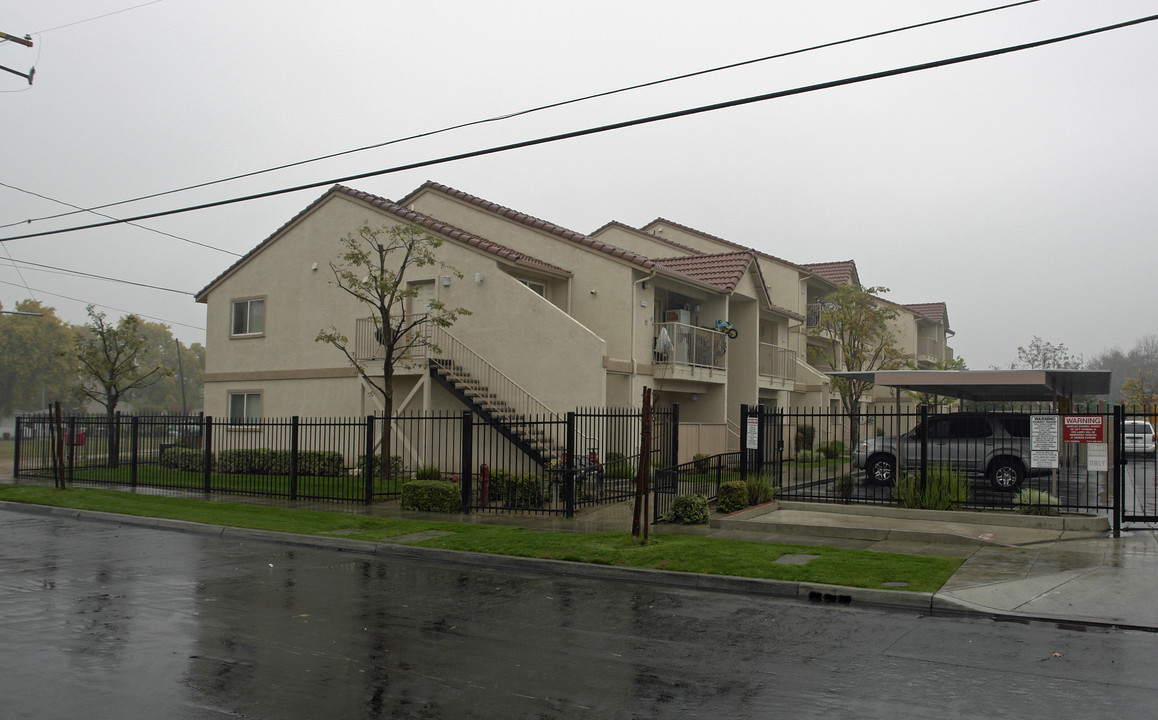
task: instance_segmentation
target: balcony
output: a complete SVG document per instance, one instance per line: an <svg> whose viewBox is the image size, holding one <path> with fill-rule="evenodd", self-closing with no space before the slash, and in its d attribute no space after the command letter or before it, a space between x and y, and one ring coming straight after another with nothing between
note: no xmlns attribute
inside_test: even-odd
<svg viewBox="0 0 1158 720"><path fill-rule="evenodd" d="M766 343L760 343L759 352L759 373L762 379L783 382L794 380L796 369L796 355L795 351Z"/></svg>
<svg viewBox="0 0 1158 720"><path fill-rule="evenodd" d="M373 318L360 318L355 321L355 331L353 355L360 362L380 361L385 359L385 349ZM406 348L401 352L399 359L403 361L412 359L419 360L425 360L429 343L430 323L420 323L417 328L412 338L407 338Z"/></svg>
<svg viewBox="0 0 1158 720"><path fill-rule="evenodd" d="M918 337L917 350L917 359L919 363L934 364L941 361L944 357L944 344L937 339L929 337Z"/></svg>
<svg viewBox="0 0 1158 720"><path fill-rule="evenodd" d="M714 329L704 328L675 322L655 323L655 334L653 363L658 368L670 368L681 371L682 376L703 375L705 370L709 374L718 374L722 380L726 371L726 354L728 347L728 337Z"/></svg>

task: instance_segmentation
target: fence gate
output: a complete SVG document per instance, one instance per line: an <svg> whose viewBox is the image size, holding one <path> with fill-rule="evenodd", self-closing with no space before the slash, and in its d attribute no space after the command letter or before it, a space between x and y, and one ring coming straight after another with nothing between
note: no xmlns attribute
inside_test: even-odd
<svg viewBox="0 0 1158 720"><path fill-rule="evenodd" d="M1120 530L1120 524L1158 523L1158 462L1154 448L1154 414L1144 412L1126 412L1122 406L1115 406L1113 441L1113 455L1116 459L1115 469L1119 523L1115 523L1115 533Z"/></svg>

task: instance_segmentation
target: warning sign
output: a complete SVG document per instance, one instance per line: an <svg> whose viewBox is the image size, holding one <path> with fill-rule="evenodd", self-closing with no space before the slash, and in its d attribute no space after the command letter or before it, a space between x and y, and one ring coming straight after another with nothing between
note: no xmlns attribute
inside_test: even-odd
<svg viewBox="0 0 1158 720"><path fill-rule="evenodd" d="M1063 419L1063 443L1099 443L1104 442L1104 434L1103 417L1099 415L1065 415Z"/></svg>

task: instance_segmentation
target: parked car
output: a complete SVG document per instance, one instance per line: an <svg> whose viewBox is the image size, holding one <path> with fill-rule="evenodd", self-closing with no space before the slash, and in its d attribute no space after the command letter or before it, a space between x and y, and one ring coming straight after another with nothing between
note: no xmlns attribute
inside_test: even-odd
<svg viewBox="0 0 1158 720"><path fill-rule="evenodd" d="M929 417L924 429L919 425L899 438L900 469L913 470L920 466L922 431L926 432L926 466L944 465L973 474L984 474L996 490L1015 491L1028 474L1048 473L1048 470L1032 469L1030 461L1030 415L1022 413L954 413ZM868 481L881 484L893 484L898 456L898 438L882 436L860 442L852 454L852 466L865 471Z"/></svg>
<svg viewBox="0 0 1158 720"><path fill-rule="evenodd" d="M1154 455L1156 451L1156 441L1154 428L1150 422L1141 420L1126 420L1123 425L1124 439L1123 451L1127 454L1143 454Z"/></svg>

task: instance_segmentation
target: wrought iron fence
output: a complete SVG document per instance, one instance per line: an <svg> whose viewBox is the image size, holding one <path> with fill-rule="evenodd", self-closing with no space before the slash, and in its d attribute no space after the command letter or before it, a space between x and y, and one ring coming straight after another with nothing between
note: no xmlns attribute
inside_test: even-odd
<svg viewBox="0 0 1158 720"><path fill-rule="evenodd" d="M67 484L148 488L175 493L213 493L309 500L370 503L399 497L404 483L416 479L444 479L460 485L464 511L505 511L573 515L578 508L616 501L633 495L639 458L641 411L629 409L586 409L566 414L487 420L470 412L398 415L386 426L383 418L269 418L238 424L202 416L93 416L71 417L55 428L47 416L18 417L14 469L17 477L63 478ZM678 408L654 410L651 466L672 465L678 451Z"/></svg>

